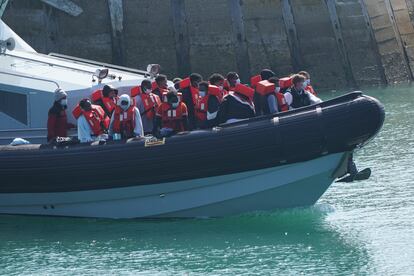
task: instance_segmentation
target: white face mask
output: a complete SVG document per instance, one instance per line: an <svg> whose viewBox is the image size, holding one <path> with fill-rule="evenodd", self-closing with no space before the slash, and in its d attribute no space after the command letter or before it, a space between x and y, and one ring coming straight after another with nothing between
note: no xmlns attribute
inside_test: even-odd
<svg viewBox="0 0 414 276"><path fill-rule="evenodd" d="M149 94L153 91L150 89L146 89L145 92L147 94Z"/></svg>
<svg viewBox="0 0 414 276"><path fill-rule="evenodd" d="M276 87L275 90L276 93L279 93L280 91L280 87Z"/></svg>
<svg viewBox="0 0 414 276"><path fill-rule="evenodd" d="M222 90L224 89L224 86L219 86L219 89Z"/></svg>
<svg viewBox="0 0 414 276"><path fill-rule="evenodd" d="M60 104L63 106L67 106L67 102L68 104L67 99L62 99L61 101L60 99Z"/></svg>
<svg viewBox="0 0 414 276"><path fill-rule="evenodd" d="M177 102L173 103L171 103L172 108L176 109L177 108L179 103Z"/></svg>
<svg viewBox="0 0 414 276"><path fill-rule="evenodd" d="M201 97L205 97L206 96L206 92L204 91L199 91L199 96Z"/></svg>
<svg viewBox="0 0 414 276"><path fill-rule="evenodd" d="M120 106L125 112L129 107L129 105L122 105Z"/></svg>
<svg viewBox="0 0 414 276"><path fill-rule="evenodd" d="M240 79L237 79L236 82L236 84L240 84L241 83Z"/></svg>

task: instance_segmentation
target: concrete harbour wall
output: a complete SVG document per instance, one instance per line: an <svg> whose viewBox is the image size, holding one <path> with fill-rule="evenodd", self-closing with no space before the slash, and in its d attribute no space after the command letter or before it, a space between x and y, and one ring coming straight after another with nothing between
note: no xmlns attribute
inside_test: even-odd
<svg viewBox="0 0 414 276"><path fill-rule="evenodd" d="M313 83L319 88L356 88L369 85L377 85L412 81L414 69L414 0L87 0L77 0L67 1L80 7L82 12L76 17L67 10L49 4L54 0L45 1L35 0L10 0L3 16L4 21L38 51L44 53L55 52L143 69L150 63L159 63L168 77L185 76L191 72L199 72L206 78L215 71L225 74L229 71L238 71L244 81L264 68L271 68L281 77L303 69L311 72Z"/></svg>

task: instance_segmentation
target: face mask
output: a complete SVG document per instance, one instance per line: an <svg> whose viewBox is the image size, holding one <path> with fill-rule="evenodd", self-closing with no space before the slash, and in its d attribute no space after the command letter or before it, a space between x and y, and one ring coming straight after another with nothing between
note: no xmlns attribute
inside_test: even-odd
<svg viewBox="0 0 414 276"><path fill-rule="evenodd" d="M60 102L61 106L66 107L67 105L67 99L64 99L60 100Z"/></svg>
<svg viewBox="0 0 414 276"><path fill-rule="evenodd" d="M199 96L201 97L205 97L206 93L205 91L199 91Z"/></svg>
<svg viewBox="0 0 414 276"><path fill-rule="evenodd" d="M308 87L311 83L311 80L309 78L306 82L306 83Z"/></svg>
<svg viewBox="0 0 414 276"><path fill-rule="evenodd" d="M179 103L177 102L173 103L171 103L172 108L176 109L177 108Z"/></svg>
<svg viewBox="0 0 414 276"><path fill-rule="evenodd" d="M237 79L236 82L236 84L240 84L241 83L240 79Z"/></svg>
<svg viewBox="0 0 414 276"><path fill-rule="evenodd" d="M145 92L147 94L149 94L153 91L150 89L146 89Z"/></svg>
<svg viewBox="0 0 414 276"><path fill-rule="evenodd" d="M219 89L222 90L224 89L224 86L220 85L222 86L219 86Z"/></svg>
<svg viewBox="0 0 414 276"><path fill-rule="evenodd" d="M302 86L302 87L304 90L307 86L307 82L305 81Z"/></svg>
<svg viewBox="0 0 414 276"><path fill-rule="evenodd" d="M280 91L280 87L276 87L275 90L276 93L279 93Z"/></svg>

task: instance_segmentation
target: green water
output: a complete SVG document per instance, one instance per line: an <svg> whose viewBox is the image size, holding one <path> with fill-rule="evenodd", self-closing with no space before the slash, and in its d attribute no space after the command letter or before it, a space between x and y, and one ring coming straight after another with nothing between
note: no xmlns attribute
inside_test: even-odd
<svg viewBox="0 0 414 276"><path fill-rule="evenodd" d="M75 275L235 275L243 274L276 275L414 275L414 189L413 185L414 161L413 137L414 113L414 88L401 87L365 91L379 99L385 104L387 115L384 128L377 138L356 154L356 161L360 168L371 167L374 175L367 181L348 184L335 183L314 207L219 219L163 220L123 220L119 221L107 220L7 216L0 216L0 275L56 274ZM333 97L340 93L327 93L324 97Z"/></svg>

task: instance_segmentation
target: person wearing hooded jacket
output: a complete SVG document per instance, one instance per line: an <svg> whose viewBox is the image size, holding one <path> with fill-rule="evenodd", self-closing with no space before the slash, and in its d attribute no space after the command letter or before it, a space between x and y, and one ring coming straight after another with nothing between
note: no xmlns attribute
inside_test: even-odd
<svg viewBox="0 0 414 276"><path fill-rule="evenodd" d="M66 113L67 105L67 93L59 88L55 90L54 97L54 101L53 106L49 109L48 114L47 128L48 132L47 137L47 141L50 142L54 139L58 137L67 137L67 130L75 127L75 125L67 122L67 117Z"/></svg>
<svg viewBox="0 0 414 276"><path fill-rule="evenodd" d="M253 89L242 84L237 84L234 89L234 91L232 91L226 96L224 98L220 105L217 115L217 120L218 124L236 122L240 120L255 117L255 109L253 101L254 90Z"/></svg>
<svg viewBox="0 0 414 276"><path fill-rule="evenodd" d="M143 127L140 112L138 108L132 104L132 101L129 95L124 94L119 97L115 110L112 115L110 124L109 129L109 135L115 140L126 139L134 137L140 137L144 136Z"/></svg>

